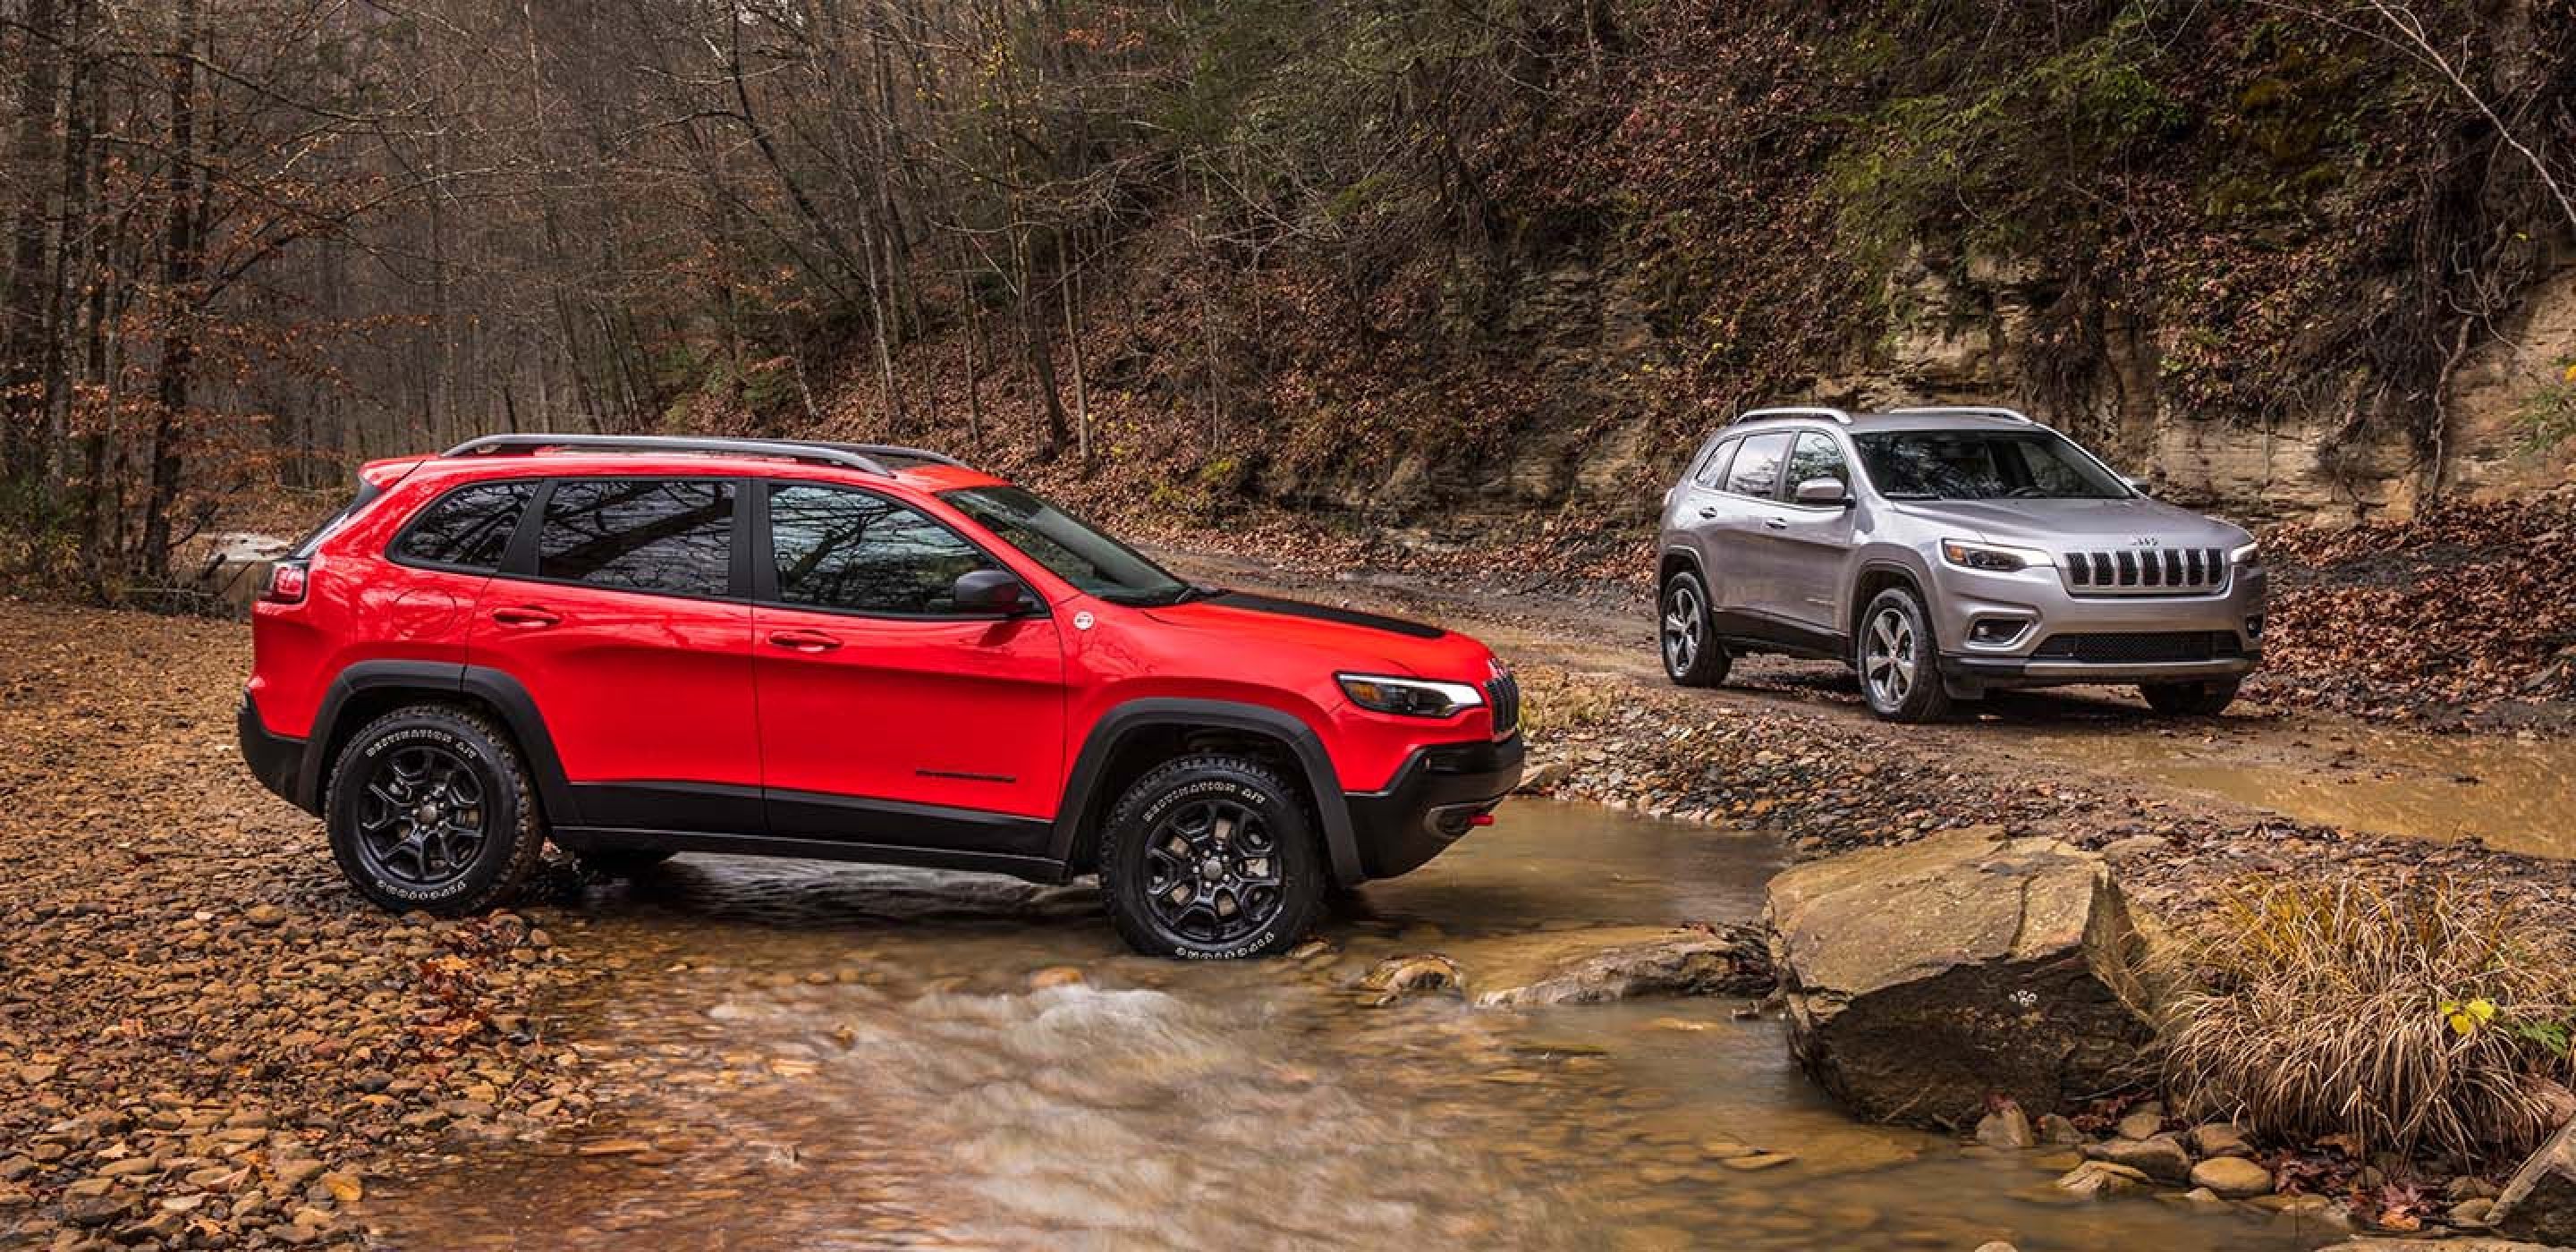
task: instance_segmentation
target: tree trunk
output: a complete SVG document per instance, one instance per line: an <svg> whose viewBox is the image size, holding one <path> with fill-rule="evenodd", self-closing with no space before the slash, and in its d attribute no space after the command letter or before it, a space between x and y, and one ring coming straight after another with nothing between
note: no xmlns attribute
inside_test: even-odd
<svg viewBox="0 0 2576 1252"><path fill-rule="evenodd" d="M7 310L0 339L0 468L10 486L29 490L40 475L45 453L40 435L45 420L39 390L46 339L54 329L42 312L54 302L39 298L40 290L49 292L47 256L54 227L48 180L37 172L50 166L47 155L54 138L60 79L60 12L54 0L28 0L24 25L27 33L19 99L22 108L10 146L10 166L23 181L23 193L11 211L9 261L0 289L0 307Z"/></svg>
<svg viewBox="0 0 2576 1252"><path fill-rule="evenodd" d="M1062 284L1062 299L1066 338L1069 350L1073 379L1075 431L1078 462L1087 471L1092 463L1091 430L1079 307L1081 266L1078 260Z"/></svg>
<svg viewBox="0 0 2576 1252"><path fill-rule="evenodd" d="M204 195L197 150L196 85L197 0L177 0L176 40L169 70L169 108L170 168L162 272L167 307L156 374L154 423L140 557L143 578L156 588L168 582L173 512L178 496L183 468L181 433L190 399L197 344L194 337Z"/></svg>

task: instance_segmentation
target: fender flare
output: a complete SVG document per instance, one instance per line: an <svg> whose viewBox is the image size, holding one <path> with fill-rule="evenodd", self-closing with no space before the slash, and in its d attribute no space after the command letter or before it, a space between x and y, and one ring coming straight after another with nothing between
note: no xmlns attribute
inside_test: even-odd
<svg viewBox="0 0 2576 1252"><path fill-rule="evenodd" d="M350 701L361 693L414 692L430 697L469 695L496 710L518 744L550 824L577 824L579 819L571 790L540 711L523 685L504 671L458 663L376 660L354 663L335 677L320 703L304 751L297 803L308 811L321 814L331 762L326 757L351 727L342 726Z"/></svg>
<svg viewBox="0 0 2576 1252"><path fill-rule="evenodd" d="M1083 846L1085 816L1097 799L1105 770L1124 741L1137 731L1159 727L1213 727L1259 734L1283 742L1301 767L1319 815L1327 856L1336 882L1352 883L1365 878L1344 792L1323 741L1312 727L1293 714L1264 706L1231 701L1170 698L1141 698L1114 706L1093 725L1069 773L1052 840L1051 855L1070 869Z"/></svg>
<svg viewBox="0 0 2576 1252"><path fill-rule="evenodd" d="M1661 547L1657 560L1658 568L1656 594L1659 598L1662 592L1663 566L1671 559L1677 557L1700 578L1703 588L1707 587L1708 575L1697 551L1686 544L1666 544Z"/></svg>

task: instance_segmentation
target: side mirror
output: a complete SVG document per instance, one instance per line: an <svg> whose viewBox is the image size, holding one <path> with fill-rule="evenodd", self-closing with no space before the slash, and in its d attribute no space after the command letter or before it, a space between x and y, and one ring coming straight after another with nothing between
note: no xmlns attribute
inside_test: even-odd
<svg viewBox="0 0 2576 1252"><path fill-rule="evenodd" d="M2122 476L2120 481L2131 490L2137 494L2143 496L2151 495L2149 482L2145 478L2130 476Z"/></svg>
<svg viewBox="0 0 2576 1252"><path fill-rule="evenodd" d="M1826 477L1819 477L1798 482L1791 495L1795 503L1808 506L1848 506L1852 501L1847 485L1842 480Z"/></svg>
<svg viewBox="0 0 2576 1252"><path fill-rule="evenodd" d="M1024 611L1034 602L1027 589L1017 576L1005 570L983 569L968 572L956 579L951 596L959 609L970 612L982 612L1008 616Z"/></svg>

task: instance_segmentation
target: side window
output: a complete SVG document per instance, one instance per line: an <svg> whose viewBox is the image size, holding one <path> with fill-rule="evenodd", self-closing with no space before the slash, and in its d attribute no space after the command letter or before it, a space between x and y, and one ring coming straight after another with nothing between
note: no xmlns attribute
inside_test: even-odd
<svg viewBox="0 0 2576 1252"><path fill-rule="evenodd" d="M694 480L603 479L558 481L548 500L538 539L538 576L622 589L696 596L723 596L729 591L734 486L729 483Z"/></svg>
<svg viewBox="0 0 2576 1252"><path fill-rule="evenodd" d="M467 486L451 491L424 509L395 540L390 555L398 562L490 573L499 567L510 539L535 488L534 480L514 480Z"/></svg>
<svg viewBox="0 0 2576 1252"><path fill-rule="evenodd" d="M1717 444L1698 468L1693 480L1703 488L1716 489L1722 481L1730 460L1741 441L1730 439Z"/></svg>
<svg viewBox="0 0 2576 1252"><path fill-rule="evenodd" d="M1780 483L1782 463L1788 453L1791 437L1789 431L1746 437L1727 474L1725 490L1738 494L1767 498L1774 496Z"/></svg>
<svg viewBox="0 0 2576 1252"><path fill-rule="evenodd" d="M980 550L938 522L902 504L872 492L814 485L777 483L770 486L769 515L777 600L792 605L890 615L931 615L957 612L952 585L965 573L998 566Z"/></svg>
<svg viewBox="0 0 2576 1252"><path fill-rule="evenodd" d="M1847 491L1851 483L1846 460L1838 444L1829 435L1809 431L1799 435L1789 461L1785 479L1792 490L1798 485L1814 479L1831 479L1844 483Z"/></svg>

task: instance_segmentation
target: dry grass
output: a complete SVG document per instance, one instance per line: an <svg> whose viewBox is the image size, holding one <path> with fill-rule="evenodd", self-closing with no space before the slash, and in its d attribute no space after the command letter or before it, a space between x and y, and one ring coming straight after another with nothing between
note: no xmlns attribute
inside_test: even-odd
<svg viewBox="0 0 2576 1252"><path fill-rule="evenodd" d="M1620 691L1623 684L1594 675L1580 675L1554 666L1533 664L1520 666L1516 672L1524 694L1523 724L1533 739L1553 738L1575 730L1596 728L1607 723L1615 709L1621 706Z"/></svg>
<svg viewBox="0 0 2576 1252"><path fill-rule="evenodd" d="M2576 1008L2576 954L2565 937L2530 921L2510 902L2450 879L2426 878L2389 891L2361 884L2261 883L2240 888L2219 918L2184 946L2192 992L2179 998L2166 1024L2165 1061L2170 1090L2201 1114L2235 1118L2262 1134L2302 1143L2341 1137L2356 1153L2432 1151L2492 1162L2526 1151L2565 1117L2570 1068L2564 1033Z"/></svg>

